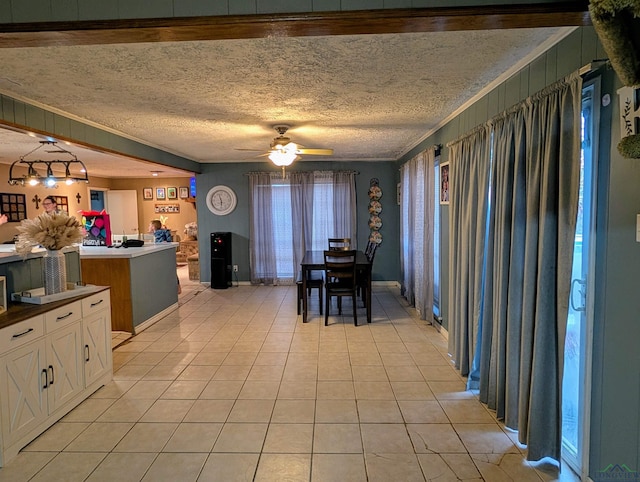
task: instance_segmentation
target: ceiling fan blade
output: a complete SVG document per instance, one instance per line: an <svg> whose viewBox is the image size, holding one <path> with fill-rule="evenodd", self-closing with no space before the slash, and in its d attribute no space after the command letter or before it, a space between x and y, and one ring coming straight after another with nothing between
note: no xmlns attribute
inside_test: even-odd
<svg viewBox="0 0 640 482"><path fill-rule="evenodd" d="M333 149L308 148L300 148L295 152L298 154L315 155L319 155L328 156L333 155Z"/></svg>
<svg viewBox="0 0 640 482"><path fill-rule="evenodd" d="M242 151L246 151L261 152L264 150L262 149L257 149L239 148L234 148L234 150Z"/></svg>

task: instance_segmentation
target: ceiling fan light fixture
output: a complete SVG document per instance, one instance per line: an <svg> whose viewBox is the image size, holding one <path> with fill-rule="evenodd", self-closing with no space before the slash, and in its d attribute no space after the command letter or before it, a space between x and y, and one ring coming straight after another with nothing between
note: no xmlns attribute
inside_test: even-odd
<svg viewBox="0 0 640 482"><path fill-rule="evenodd" d="M279 149L271 152L268 157L276 166L281 167L286 166L290 166L295 160L297 156L295 151L283 150Z"/></svg>

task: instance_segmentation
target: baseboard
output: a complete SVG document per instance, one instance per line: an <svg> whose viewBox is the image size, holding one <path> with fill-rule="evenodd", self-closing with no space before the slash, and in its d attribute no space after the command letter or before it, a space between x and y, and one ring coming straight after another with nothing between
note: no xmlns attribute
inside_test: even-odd
<svg viewBox="0 0 640 482"><path fill-rule="evenodd" d="M180 303L176 302L157 314L138 325L134 326L134 334L136 335L148 328L167 315L172 312L179 308L179 304Z"/></svg>

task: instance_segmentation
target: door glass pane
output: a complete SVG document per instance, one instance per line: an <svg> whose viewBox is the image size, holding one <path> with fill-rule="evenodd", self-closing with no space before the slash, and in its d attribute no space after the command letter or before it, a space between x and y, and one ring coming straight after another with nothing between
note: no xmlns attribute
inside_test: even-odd
<svg viewBox="0 0 640 482"><path fill-rule="evenodd" d="M593 144L593 98L594 86L592 84L583 88L582 119L582 136L581 169L578 214L577 218L572 271L572 283L565 341L562 414L563 418L563 457L577 473L581 473L583 425L585 395L586 340L587 316L589 312L587 308L587 286L589 262L590 233L592 224L593 160L592 154Z"/></svg>

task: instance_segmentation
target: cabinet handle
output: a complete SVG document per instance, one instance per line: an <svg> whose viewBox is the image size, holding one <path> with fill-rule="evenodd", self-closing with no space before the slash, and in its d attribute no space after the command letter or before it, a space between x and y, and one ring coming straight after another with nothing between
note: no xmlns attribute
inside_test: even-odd
<svg viewBox="0 0 640 482"><path fill-rule="evenodd" d="M25 331L21 333L15 334L12 337L12 339L15 339L26 335L35 330L32 328L30 328Z"/></svg>
<svg viewBox="0 0 640 482"><path fill-rule="evenodd" d="M47 389L48 385L48 376L47 371L46 369L42 369L41 378L41 382L42 380L42 375L44 375L44 384L42 387L43 389Z"/></svg>
<svg viewBox="0 0 640 482"><path fill-rule="evenodd" d="M88 362L89 362L90 358L89 351L89 345L85 345L85 361Z"/></svg>
<svg viewBox="0 0 640 482"><path fill-rule="evenodd" d="M100 299L100 300L94 303L92 303L91 302L90 307L94 307L102 303L103 301L103 299Z"/></svg>
<svg viewBox="0 0 640 482"><path fill-rule="evenodd" d="M56 318L57 322L58 321L65 319L74 314L72 313L74 312L70 312L67 314Z"/></svg>
<svg viewBox="0 0 640 482"><path fill-rule="evenodd" d="M50 380L49 386L53 385L54 383L54 369L52 365L49 365L49 369L51 376L51 382Z"/></svg>

